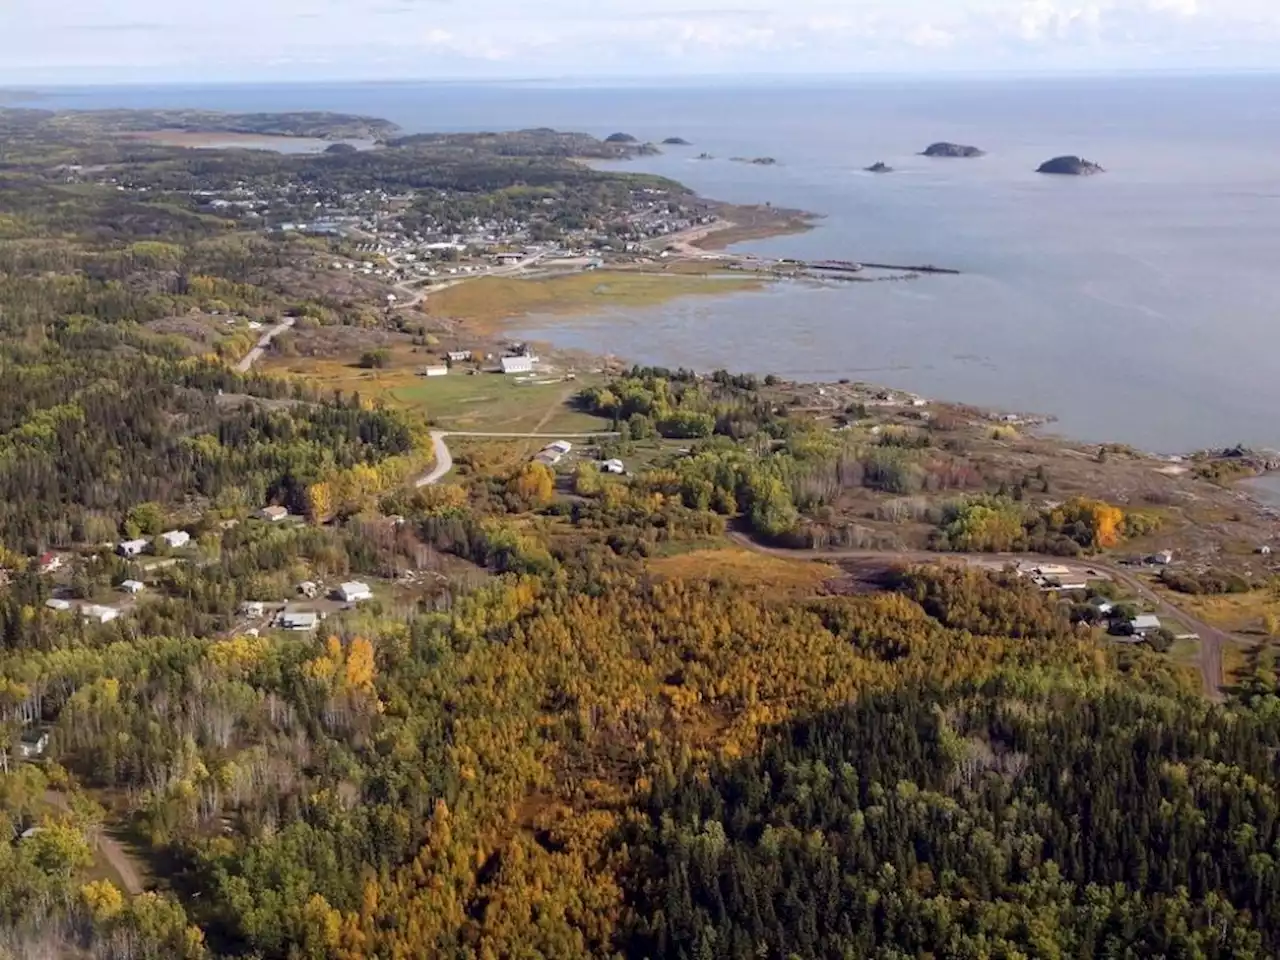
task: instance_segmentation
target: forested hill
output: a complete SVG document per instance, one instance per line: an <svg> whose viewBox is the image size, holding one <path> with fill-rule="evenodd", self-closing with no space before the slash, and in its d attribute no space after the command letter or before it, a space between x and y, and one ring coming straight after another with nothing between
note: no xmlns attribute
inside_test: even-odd
<svg viewBox="0 0 1280 960"><path fill-rule="evenodd" d="M101 138L119 134L176 131L199 133L230 133L269 136L289 136L337 140L354 139L380 140L394 135L399 129L396 124L378 118L318 111L255 113L236 113L191 109L54 110L6 108L0 110L0 123L21 127L35 134L45 131L53 135Z"/></svg>

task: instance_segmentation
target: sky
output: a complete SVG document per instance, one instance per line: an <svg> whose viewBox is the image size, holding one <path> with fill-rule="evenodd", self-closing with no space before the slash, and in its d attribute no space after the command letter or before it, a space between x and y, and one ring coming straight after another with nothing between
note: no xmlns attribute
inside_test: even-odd
<svg viewBox="0 0 1280 960"><path fill-rule="evenodd" d="M1280 0L640 0L109 0L0 0L0 83L16 86L63 83L136 82L207 82L348 79L499 79L851 74L1009 71L1263 69L1280 65Z"/></svg>

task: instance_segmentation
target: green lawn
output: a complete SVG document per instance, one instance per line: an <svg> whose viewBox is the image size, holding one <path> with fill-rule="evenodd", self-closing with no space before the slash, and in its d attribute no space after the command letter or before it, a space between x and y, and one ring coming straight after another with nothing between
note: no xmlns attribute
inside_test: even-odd
<svg viewBox="0 0 1280 960"><path fill-rule="evenodd" d="M472 376L463 374L432 378L420 378L392 390L389 395L397 405L420 409L433 423L444 429L455 430L530 432L586 432L611 429L609 421L574 410L568 402L574 394L599 379L594 377L581 378L575 381L543 384L485 373Z"/></svg>

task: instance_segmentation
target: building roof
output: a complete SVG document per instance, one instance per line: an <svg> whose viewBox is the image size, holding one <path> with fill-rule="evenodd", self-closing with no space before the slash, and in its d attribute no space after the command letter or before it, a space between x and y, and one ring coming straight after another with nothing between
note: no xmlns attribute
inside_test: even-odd
<svg viewBox="0 0 1280 960"><path fill-rule="evenodd" d="M136 592L144 589L145 585L139 581L130 579L125 581L121 584L122 588L131 592Z"/></svg>
<svg viewBox="0 0 1280 960"><path fill-rule="evenodd" d="M344 594L348 595L353 594L366 594L371 592L370 587L364 582L344 582L340 587L340 591Z"/></svg>
<svg viewBox="0 0 1280 960"><path fill-rule="evenodd" d="M1136 631L1151 630L1157 630L1162 626L1161 622L1157 616L1150 614L1142 614L1137 616L1130 622L1130 626Z"/></svg>

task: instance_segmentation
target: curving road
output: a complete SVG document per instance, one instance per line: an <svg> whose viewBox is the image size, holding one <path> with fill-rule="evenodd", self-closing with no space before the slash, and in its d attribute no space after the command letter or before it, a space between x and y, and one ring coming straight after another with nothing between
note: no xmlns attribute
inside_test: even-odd
<svg viewBox="0 0 1280 960"><path fill-rule="evenodd" d="M1104 572L1115 581L1122 584L1153 607L1157 614L1178 620L1198 635L1201 642L1200 668L1203 692L1208 699L1219 703L1224 699L1223 688L1224 680L1223 647L1236 641L1229 633L1211 625L1171 603L1136 576L1121 567L1097 558L1070 561L1076 565ZM766 547L741 533L733 532L728 535L732 541L750 550L785 559L894 561L912 564L922 564L952 561L989 567L994 563L1032 563L1061 564L1065 558L1031 554L970 554L921 551L815 550L795 550Z"/></svg>
<svg viewBox="0 0 1280 960"><path fill-rule="evenodd" d="M511 439L580 440L591 440L599 438L619 436L616 432L602 431L587 433L554 434L531 432L525 433L515 432L457 431L432 430L430 435L432 440L435 460L435 465L429 473L415 481L415 486L419 488L436 484L452 470L453 460L445 441L447 437Z"/></svg>
<svg viewBox="0 0 1280 960"><path fill-rule="evenodd" d="M260 338L255 346L236 366L237 372L247 373L261 357L275 339L277 337L294 326L296 321L294 318L285 318L280 323L266 331Z"/></svg>

